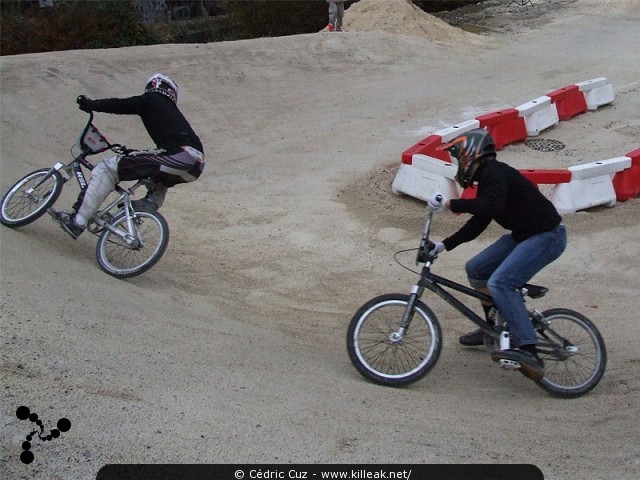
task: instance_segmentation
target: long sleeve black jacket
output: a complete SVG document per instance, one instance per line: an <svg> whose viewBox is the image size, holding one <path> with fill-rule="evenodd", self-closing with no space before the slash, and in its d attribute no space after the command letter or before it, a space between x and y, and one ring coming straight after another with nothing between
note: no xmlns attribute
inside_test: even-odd
<svg viewBox="0 0 640 480"><path fill-rule="evenodd" d="M454 199L450 201L451 211L455 213L470 213L472 216L460 230L443 241L446 249L451 250L461 244L475 239L485 230L492 220L511 232L514 241L522 241L536 234L552 230L561 222L561 218L554 206L538 189L536 185L527 179L515 168L496 160L490 160L479 167L474 179L478 183L476 199Z"/></svg>
<svg viewBox="0 0 640 480"><path fill-rule="evenodd" d="M96 100L88 100L87 105L91 110L106 113L139 115L149 135L158 148L170 151L182 146L189 146L204 153L203 146L199 138L177 106L168 98L160 94L152 92L147 92L142 95L125 98L112 98Z"/></svg>

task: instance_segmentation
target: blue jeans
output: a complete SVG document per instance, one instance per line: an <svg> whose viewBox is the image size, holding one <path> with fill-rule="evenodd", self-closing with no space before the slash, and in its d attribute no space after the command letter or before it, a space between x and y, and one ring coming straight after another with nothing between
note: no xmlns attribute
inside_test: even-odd
<svg viewBox="0 0 640 480"><path fill-rule="evenodd" d="M474 288L479 289L488 288L496 306L508 324L514 346L537 344L536 333L530 321L524 301L518 289L533 278L533 276L560 256L566 248L567 238L565 226L560 223L555 229L535 235L521 242L514 241L510 233L505 235L468 261L465 267L470 284Z"/></svg>

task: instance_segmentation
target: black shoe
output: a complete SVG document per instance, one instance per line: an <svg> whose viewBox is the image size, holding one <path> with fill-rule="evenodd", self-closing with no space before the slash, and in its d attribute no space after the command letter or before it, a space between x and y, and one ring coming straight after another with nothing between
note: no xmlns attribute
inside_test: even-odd
<svg viewBox="0 0 640 480"><path fill-rule="evenodd" d="M73 239L77 239L81 235L85 229L85 227L76 224L74 221L75 211L59 211L54 215L54 219L64 231L68 233Z"/></svg>
<svg viewBox="0 0 640 480"><path fill-rule="evenodd" d="M465 346L480 346L484 344L484 340L485 334L482 329L477 329L477 330L467 333L459 337L459 343Z"/></svg>
<svg viewBox="0 0 640 480"><path fill-rule="evenodd" d="M544 364L537 354L522 348L516 347L509 350L497 350L492 353L491 357L493 361L498 362L505 368L511 368L518 369L526 376L534 381L538 381L542 379L544 375Z"/></svg>
<svg viewBox="0 0 640 480"><path fill-rule="evenodd" d="M131 204L134 210L139 211L141 210L146 211L157 211L157 204L153 201L146 197L136 200L131 200Z"/></svg>

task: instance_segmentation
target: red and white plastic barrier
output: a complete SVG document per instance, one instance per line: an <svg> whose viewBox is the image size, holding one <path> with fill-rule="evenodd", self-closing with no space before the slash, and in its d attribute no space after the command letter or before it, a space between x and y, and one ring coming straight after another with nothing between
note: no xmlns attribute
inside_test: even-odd
<svg viewBox="0 0 640 480"><path fill-rule="evenodd" d="M579 88L577 84L566 86L547 93L547 96L550 97L552 102L556 107L558 114L559 120L564 121L572 118L587 111L587 105L584 94Z"/></svg>
<svg viewBox="0 0 640 480"><path fill-rule="evenodd" d="M617 201L625 201L640 195L640 147L630 152L625 156L631 159L631 167L615 174L613 181L613 185L616 192Z"/></svg>
<svg viewBox="0 0 640 480"><path fill-rule="evenodd" d="M595 110L601 106L612 103L614 100L614 94L612 85L605 76L581 82L576 84L584 96L588 110Z"/></svg>
<svg viewBox="0 0 640 480"><path fill-rule="evenodd" d="M402 162L392 185L393 193L406 194L425 201L438 190L451 198L460 198L454 179L457 167L449 153L439 148L459 135L476 128L485 128L493 137L498 151L507 145L525 140L529 136L537 136L542 131L570 118L614 101L613 87L606 77L600 77L553 90L545 95L518 106L484 114L477 117L437 131L402 152ZM572 167L566 170L525 169L520 172L536 184L553 184L552 201L563 214L599 205L613 206L617 199L622 201L640 195L640 148L625 156ZM475 190L466 189L460 193L465 199L475 196Z"/></svg>
<svg viewBox="0 0 640 480"><path fill-rule="evenodd" d="M402 163L407 164L412 164L413 156L417 154L430 156L448 162L452 161L450 154L446 151L439 149L444 145L452 140L456 137L461 134L480 127L480 121L473 119L441 129L417 143L402 153Z"/></svg>
<svg viewBox="0 0 640 480"><path fill-rule="evenodd" d="M519 114L519 110L512 108L486 114L476 117L481 127L485 128L493 138L497 150L502 150L506 145L526 140L528 134L525 120Z"/></svg>
<svg viewBox="0 0 640 480"><path fill-rule="evenodd" d="M457 172L457 165L436 158L421 154L413 155L411 164L401 163L397 173L392 184L392 190L394 194L403 193L413 197L424 201L428 200L429 196L436 192L442 193L448 198L458 198L459 195L455 180L455 176Z"/></svg>
<svg viewBox="0 0 640 480"><path fill-rule="evenodd" d="M553 103L551 98L547 96L542 96L516 107L520 116L524 119L528 136L537 136L542 131L559 123L559 117L556 105Z"/></svg>
<svg viewBox="0 0 640 480"><path fill-rule="evenodd" d="M551 200L560 214L577 212L576 211L603 205L612 208L616 202L616 194L612 180L615 173L628 169L631 165L631 159L627 157L618 157L570 167L571 177L570 182L557 185L554 189Z"/></svg>

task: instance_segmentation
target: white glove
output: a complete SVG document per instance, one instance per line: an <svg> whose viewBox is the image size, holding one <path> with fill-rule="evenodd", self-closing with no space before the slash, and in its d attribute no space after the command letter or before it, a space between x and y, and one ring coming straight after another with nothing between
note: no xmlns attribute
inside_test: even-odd
<svg viewBox="0 0 640 480"><path fill-rule="evenodd" d="M441 242L436 242L433 246L433 248L428 252L429 256L435 257L437 255L444 250L445 250L445 245Z"/></svg>
<svg viewBox="0 0 640 480"><path fill-rule="evenodd" d="M441 212L445 210L446 197L442 193L436 192L429 198L427 203L429 209L433 212Z"/></svg>

